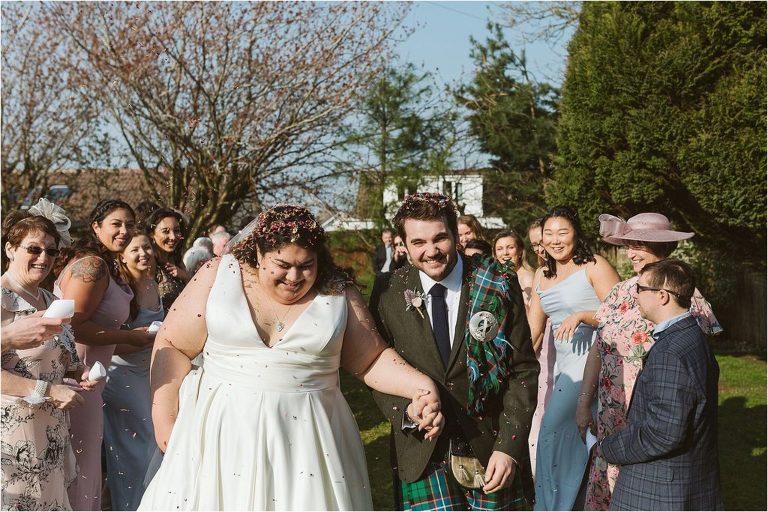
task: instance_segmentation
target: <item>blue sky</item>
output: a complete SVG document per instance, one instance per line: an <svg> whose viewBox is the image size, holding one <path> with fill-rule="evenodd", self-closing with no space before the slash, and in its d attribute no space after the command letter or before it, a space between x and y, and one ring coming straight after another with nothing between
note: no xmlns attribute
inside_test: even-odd
<svg viewBox="0 0 768 512"><path fill-rule="evenodd" d="M429 2L414 2L405 24L415 28L414 33L396 49L402 61L410 61L433 73L438 84L454 83L459 80L466 81L470 79L473 66L470 56L470 35L483 42L488 35L486 24L489 18L506 26L508 22L498 3L490 2L445 1ZM525 50L530 68L536 79L558 85L562 83L567 52L567 40L560 40L554 48L543 42L522 44L519 30L506 28L505 35L516 51Z"/></svg>

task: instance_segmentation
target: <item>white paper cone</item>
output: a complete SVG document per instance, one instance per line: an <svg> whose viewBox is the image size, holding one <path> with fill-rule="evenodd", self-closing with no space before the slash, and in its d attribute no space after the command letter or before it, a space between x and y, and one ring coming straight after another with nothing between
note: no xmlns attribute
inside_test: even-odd
<svg viewBox="0 0 768 512"><path fill-rule="evenodd" d="M43 315L44 318L70 318L74 315L75 309L75 301L67 299L57 299L48 307Z"/></svg>
<svg viewBox="0 0 768 512"><path fill-rule="evenodd" d="M101 380L105 378L107 374L105 367L98 361L96 361L89 372L88 379L92 381L97 381Z"/></svg>

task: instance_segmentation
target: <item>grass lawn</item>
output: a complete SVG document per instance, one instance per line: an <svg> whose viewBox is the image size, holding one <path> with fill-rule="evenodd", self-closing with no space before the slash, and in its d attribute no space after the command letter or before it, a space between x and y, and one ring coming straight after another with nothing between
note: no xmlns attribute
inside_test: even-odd
<svg viewBox="0 0 768 512"><path fill-rule="evenodd" d="M766 361L752 356L740 356L721 355L717 357L720 366L719 421L719 444L722 485L726 510L767 510L766 495Z"/></svg>
<svg viewBox="0 0 768 512"><path fill-rule="evenodd" d="M719 426L719 440L722 486L727 510L766 510L766 361L752 356L718 355L717 359L720 365ZM389 459L389 424L384 421L370 394L364 385L342 371L341 387L355 415L365 447L375 510L391 510L393 506L392 481Z"/></svg>

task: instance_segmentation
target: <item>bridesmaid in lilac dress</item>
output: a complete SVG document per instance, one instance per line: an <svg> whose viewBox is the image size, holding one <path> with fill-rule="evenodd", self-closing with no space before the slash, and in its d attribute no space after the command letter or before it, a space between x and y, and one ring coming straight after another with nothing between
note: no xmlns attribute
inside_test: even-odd
<svg viewBox="0 0 768 512"><path fill-rule="evenodd" d="M597 338L585 369L576 416L581 434L585 436L586 429L591 425L599 440L623 429L635 382L643 366L644 361L654 341L651 335L655 324L641 317L634 295L634 289L638 279L637 275L614 286L596 313L598 322ZM600 233L608 243L625 246L634 271L638 273L647 264L666 259L675 249L679 241L693 237L693 233L673 231L670 221L663 215L655 213L642 213L631 218L626 222L619 218L605 214L600 216ZM607 462L601 457L595 457L590 473L586 493L585 510L608 510L612 493L620 468ZM691 313L706 334L717 334L722 330L709 304L696 289L691 302ZM596 427L589 404L597 389L598 404Z"/></svg>
<svg viewBox="0 0 768 512"><path fill-rule="evenodd" d="M129 316L129 305L134 293L118 276L114 258L129 244L134 232L134 212L127 203L117 200L103 200L96 205L89 218L90 229L87 235L76 244L74 258L63 270L55 284L55 292L58 297L75 300L75 314L71 322L75 334L77 354L89 368L97 361L108 368L116 344L147 345L153 342L154 336L147 334L145 327L131 331L118 330ZM83 394L85 402L71 419L71 441L78 466L78 476L68 489L69 500L73 510L101 510L101 449L103 433L102 394L105 385L103 380L91 393Z"/></svg>

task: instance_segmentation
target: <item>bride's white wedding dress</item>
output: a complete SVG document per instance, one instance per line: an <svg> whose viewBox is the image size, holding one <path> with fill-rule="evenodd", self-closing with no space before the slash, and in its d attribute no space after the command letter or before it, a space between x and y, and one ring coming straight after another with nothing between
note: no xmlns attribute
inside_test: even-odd
<svg viewBox="0 0 768 512"><path fill-rule="evenodd" d="M347 316L345 296L318 295L278 342L271 349L263 343L253 323L242 287L239 264L230 254L223 257L207 302L206 320L209 334L204 347L204 365L186 376L180 390L180 408L162 465L143 496L139 510L285 510L312 509L371 510L372 506L364 452L356 422L339 388L338 372Z"/></svg>

